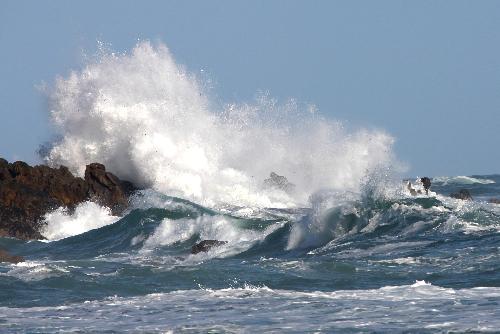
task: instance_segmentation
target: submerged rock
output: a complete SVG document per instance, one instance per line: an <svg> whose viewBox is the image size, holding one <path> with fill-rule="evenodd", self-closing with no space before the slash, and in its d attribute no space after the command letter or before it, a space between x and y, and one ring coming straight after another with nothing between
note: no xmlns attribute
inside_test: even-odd
<svg viewBox="0 0 500 334"><path fill-rule="evenodd" d="M86 166L85 178L76 177L64 166L53 168L42 165L32 167L24 162L18 161L10 164L5 160L0 158L0 236L8 236L26 240L33 239L44 239L39 232L42 223L42 219L46 212L62 206L73 210L79 203L89 200L95 201L101 205L109 207L115 215L119 214L127 207L129 195L136 189L130 182L120 180L111 173L106 172L104 165L96 163Z"/></svg>
<svg viewBox="0 0 500 334"><path fill-rule="evenodd" d="M2 262L15 263L24 262L24 258L20 256L15 256L8 253L7 251L0 249L0 263Z"/></svg>
<svg viewBox="0 0 500 334"><path fill-rule="evenodd" d="M294 184L289 182L287 178L284 176L279 175L274 172L271 172L269 178L264 180L264 186L268 188L273 188L285 191L286 192L291 192L295 189L295 185Z"/></svg>
<svg viewBox="0 0 500 334"><path fill-rule="evenodd" d="M450 194L450 197L463 200L473 200L473 199L470 193L467 189L461 189L459 192Z"/></svg>
<svg viewBox="0 0 500 334"><path fill-rule="evenodd" d="M202 240L202 241L192 246L191 251L192 254L196 254L202 252L206 252L210 250L211 248L220 246L228 243L226 242L228 241L210 240Z"/></svg>

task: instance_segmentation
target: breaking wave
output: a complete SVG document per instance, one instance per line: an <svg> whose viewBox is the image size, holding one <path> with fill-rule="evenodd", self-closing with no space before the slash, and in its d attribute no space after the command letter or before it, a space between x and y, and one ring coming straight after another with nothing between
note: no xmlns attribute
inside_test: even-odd
<svg viewBox="0 0 500 334"><path fill-rule="evenodd" d="M50 212L45 215L43 228L41 233L47 240L52 241L61 239L76 235L111 224L117 221L119 217L113 216L110 209L90 201L79 204L71 214L68 209L62 207Z"/></svg>
<svg viewBox="0 0 500 334"><path fill-rule="evenodd" d="M292 100L281 104L266 95L260 96L252 103L229 103L222 105L215 103L198 77L176 63L166 46L141 42L129 54L103 53L99 59L64 78L58 78L50 94L51 118L61 138L52 144L44 159L50 165L67 165L73 172L81 175L86 164L99 161L120 177L160 192L189 199L208 206L224 203L243 206L272 207L292 207L306 204L311 193L324 188L359 192L365 179L373 173L392 174L393 167L398 165L392 154L393 138L383 131L362 129L354 132L346 131L340 122L326 120L315 112L314 107L303 106ZM264 186L264 181L272 171L285 176L296 186L290 191Z"/></svg>

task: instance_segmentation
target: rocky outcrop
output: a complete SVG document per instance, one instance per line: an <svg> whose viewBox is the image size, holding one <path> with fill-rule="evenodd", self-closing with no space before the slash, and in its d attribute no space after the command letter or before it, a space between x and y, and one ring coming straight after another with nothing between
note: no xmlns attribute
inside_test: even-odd
<svg viewBox="0 0 500 334"><path fill-rule="evenodd" d="M120 213L127 207L128 197L136 188L129 182L121 180L111 173L107 172L102 164L94 163L86 166L85 178L76 177L65 167L53 168L43 165L32 167L23 162L19 161L9 164L5 159L0 159L0 236L9 236L24 239L39 239L43 238L39 232L40 228L43 223L42 219L45 213L62 206L72 210L78 204L87 200L92 200L110 208L115 215Z"/></svg>
<svg viewBox="0 0 500 334"><path fill-rule="evenodd" d="M461 189L459 192L450 194L450 197L463 200L473 200L473 199L470 193L467 189Z"/></svg>
<svg viewBox="0 0 500 334"><path fill-rule="evenodd" d="M196 254L202 252L206 252L210 250L211 248L220 246L228 243L226 242L228 241L210 240L202 240L202 241L192 246L191 252L192 254Z"/></svg>
<svg viewBox="0 0 500 334"><path fill-rule="evenodd" d="M0 249L0 263L5 262L11 263L15 263L24 262L24 258L20 256L15 256L8 253L7 251Z"/></svg>

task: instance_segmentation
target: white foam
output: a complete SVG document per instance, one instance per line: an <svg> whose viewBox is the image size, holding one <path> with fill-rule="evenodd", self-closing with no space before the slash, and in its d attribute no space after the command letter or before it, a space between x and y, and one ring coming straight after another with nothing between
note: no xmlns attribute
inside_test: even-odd
<svg viewBox="0 0 500 334"><path fill-rule="evenodd" d="M47 263L36 261L27 261L11 265L12 268L6 273L0 273L0 276L8 276L17 278L26 282L34 281L38 281L53 277L61 276L69 272L63 266L59 266L57 262L51 263Z"/></svg>
<svg viewBox="0 0 500 334"><path fill-rule="evenodd" d="M409 264L407 265L416 264L420 264L421 262L418 258L412 257L406 257L404 258L399 258L384 260L373 261L371 262L380 263L393 264L404 265ZM420 282L422 281L417 281Z"/></svg>
<svg viewBox="0 0 500 334"><path fill-rule="evenodd" d="M48 213L43 217L46 224L42 229L41 234L50 241L58 240L83 233L95 229L111 224L117 221L119 217L113 216L110 209L89 201L81 203L77 206L73 213L69 213L66 208L59 208L54 211Z"/></svg>
<svg viewBox="0 0 500 334"><path fill-rule="evenodd" d="M220 203L229 203L242 206L271 207L290 207L307 202L308 195L321 188L330 188L357 191L363 179L376 168L385 168L395 164L392 152L393 139L383 131L360 130L353 133L347 132L340 123L326 120L319 116L312 107L301 107L294 100L281 104L266 96L262 96L252 103L231 103L221 106L215 104L196 77L177 64L165 45L152 46L149 42L141 42L128 54L103 53L101 58L65 78L58 78L50 95L52 120L62 139L54 144L45 161L52 165L65 164L73 171L81 175L86 164L97 161L105 164L109 170L121 177L164 193L182 197L210 206ZM285 176L296 185L294 193L262 188L263 182L272 171Z"/></svg>
<svg viewBox="0 0 500 334"><path fill-rule="evenodd" d="M325 291L310 292L273 289L263 286L244 285L239 288L182 290L131 297L111 297L99 300L56 306L21 308L0 307L0 321L9 328L31 332L43 327L45 332L74 331L83 327L90 331L116 331L163 332L169 329L175 332L188 330L199 332L256 332L294 331L299 328L301 332L348 332L399 332L404 331L419 332L437 329L448 332L483 331L496 332L500 325L500 310L497 306L500 299L500 289L496 287L482 287L467 289L442 288L423 281L417 281L412 285L388 286L377 289Z"/></svg>

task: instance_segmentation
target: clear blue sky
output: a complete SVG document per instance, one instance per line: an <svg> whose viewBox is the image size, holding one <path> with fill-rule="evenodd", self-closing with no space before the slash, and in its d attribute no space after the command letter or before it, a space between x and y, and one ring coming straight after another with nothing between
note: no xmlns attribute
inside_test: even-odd
<svg viewBox="0 0 500 334"><path fill-rule="evenodd" d="M302 102L315 104L325 116L345 121L349 127L365 126L385 129L395 137L397 156L411 165L410 175L460 175L500 173L500 1L267 1L40 1L0 0L0 155L9 160L18 159L36 163L35 151L40 143L51 138L45 97L34 87L42 82L52 83L55 78L83 65L82 50L92 54L97 48L97 39L110 43L117 52L131 49L139 38L165 42L178 61L196 73L204 68L214 81L217 98L227 102L251 100L258 91L269 91L272 96L282 100L293 97Z"/></svg>

